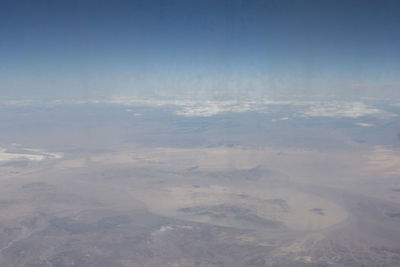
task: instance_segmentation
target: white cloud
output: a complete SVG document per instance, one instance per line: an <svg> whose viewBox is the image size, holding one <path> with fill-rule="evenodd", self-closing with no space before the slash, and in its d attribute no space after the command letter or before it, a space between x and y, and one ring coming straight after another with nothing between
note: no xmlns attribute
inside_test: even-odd
<svg viewBox="0 0 400 267"><path fill-rule="evenodd" d="M223 113L235 113L251 111L260 112L266 111L271 105L280 105L295 106L295 110L292 115L296 117L317 117L340 118L351 118L355 119L365 116L372 116L383 117L394 116L394 114L369 106L362 102L326 101L328 102L298 101L285 101L262 100L258 101L211 101L194 103L192 102L184 102L177 105L178 109L175 114L190 117L207 117ZM286 120L291 117L286 116L275 120Z"/></svg>
<svg viewBox="0 0 400 267"><path fill-rule="evenodd" d="M38 149L27 149L19 150L22 152L11 152L4 148L0 148L0 162L26 161L40 161L48 159L58 159L62 157L62 155L58 153L54 153L48 152Z"/></svg>
<svg viewBox="0 0 400 267"><path fill-rule="evenodd" d="M281 121L285 121L291 119L288 117L281 117L283 118L273 119L270 121L274 122Z"/></svg>
<svg viewBox="0 0 400 267"><path fill-rule="evenodd" d="M292 114L288 114L284 117L310 117L345 118L351 118L356 119L364 116L387 117L397 115L376 108L359 101L328 101L276 100L265 98L264 99L239 101L237 100L229 100L201 101L190 99L168 100L170 99L155 99L135 97L114 97L110 99L96 100L55 100L40 104L54 106L66 104L109 104L126 106L128 112L132 112L136 116L142 115L134 111L132 107L144 106L161 107L169 107L173 108L176 115L190 117L209 117L219 114L236 113L252 111L259 112L265 112L273 106L279 105L284 106L292 106L291 110ZM28 100L22 101L10 101L2 104L19 106L37 103Z"/></svg>
<svg viewBox="0 0 400 267"><path fill-rule="evenodd" d="M382 110L369 106L362 102L336 102L323 102L312 105L304 111L299 114L299 116L304 117L319 117L342 118L357 118L370 115L379 116L390 116L394 115Z"/></svg>
<svg viewBox="0 0 400 267"><path fill-rule="evenodd" d="M189 103L181 106L179 110L175 112L178 115L190 117L207 117L223 113L236 113L250 111L255 111L260 109L261 107L253 103L247 102L242 102L242 103L234 101L208 101L201 103Z"/></svg>
<svg viewBox="0 0 400 267"><path fill-rule="evenodd" d="M33 100L25 99L27 100L11 100L2 102L1 104L5 106L15 106L19 107L30 106L35 105L33 104L37 103L37 102Z"/></svg>
<svg viewBox="0 0 400 267"><path fill-rule="evenodd" d="M360 122L355 124L362 127L370 127L374 126L374 124L368 123L364 123Z"/></svg>

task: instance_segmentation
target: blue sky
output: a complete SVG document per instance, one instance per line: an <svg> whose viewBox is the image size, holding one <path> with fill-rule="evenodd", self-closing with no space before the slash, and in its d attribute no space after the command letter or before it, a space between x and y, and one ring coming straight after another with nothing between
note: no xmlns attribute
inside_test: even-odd
<svg viewBox="0 0 400 267"><path fill-rule="evenodd" d="M362 96L400 97L400 1L305 0L301 1L212 0L114 1L92 0L29 0L0 0L0 92L2 98L96 98L123 95L159 97L234 98L251 98L263 96L308 95L357 97Z"/></svg>

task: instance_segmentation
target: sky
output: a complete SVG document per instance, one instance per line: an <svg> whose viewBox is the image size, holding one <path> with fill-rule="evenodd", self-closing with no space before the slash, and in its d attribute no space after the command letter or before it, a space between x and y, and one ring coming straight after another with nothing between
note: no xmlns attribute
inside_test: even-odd
<svg viewBox="0 0 400 267"><path fill-rule="evenodd" d="M228 98L245 99L264 97L299 96L346 97L400 97L400 1L338 0L262 0L133 0L129 1L117 0L0 0L0 97L4 99L24 99L73 98L90 99L129 96L168 98L222 99Z"/></svg>

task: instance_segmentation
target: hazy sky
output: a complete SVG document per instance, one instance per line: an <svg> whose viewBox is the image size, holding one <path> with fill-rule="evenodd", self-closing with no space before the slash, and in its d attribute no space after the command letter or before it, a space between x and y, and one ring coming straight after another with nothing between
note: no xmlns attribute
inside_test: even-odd
<svg viewBox="0 0 400 267"><path fill-rule="evenodd" d="M231 97L235 98L286 95L363 96L382 96L400 96L400 1L302 0L278 1L234 0L159 0L128 1L114 0L47 0L0 0L0 98L55 98L66 97L95 98L119 95L160 96L167 97L186 96L210 98Z"/></svg>

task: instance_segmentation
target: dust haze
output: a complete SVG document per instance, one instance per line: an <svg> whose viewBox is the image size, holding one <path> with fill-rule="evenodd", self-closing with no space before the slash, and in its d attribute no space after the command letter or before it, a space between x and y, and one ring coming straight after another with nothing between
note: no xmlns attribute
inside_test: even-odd
<svg viewBox="0 0 400 267"><path fill-rule="evenodd" d="M362 101L286 99L282 100L267 99L249 102L166 102L133 99L124 101L18 103L5 101L0 108L0 266L230 266L396 266L400 261L400 155L397 125L400 107L394 100L368 100Z"/></svg>

